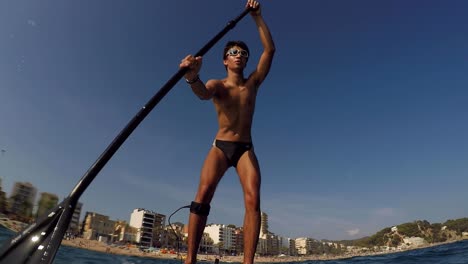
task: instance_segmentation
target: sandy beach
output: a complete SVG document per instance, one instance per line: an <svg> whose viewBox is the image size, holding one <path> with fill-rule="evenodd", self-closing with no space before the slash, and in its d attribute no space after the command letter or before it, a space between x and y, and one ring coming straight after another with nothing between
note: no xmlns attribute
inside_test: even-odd
<svg viewBox="0 0 468 264"><path fill-rule="evenodd" d="M100 241L83 239L84 238L75 238L71 239L62 239L62 245L111 254L156 258L163 259L180 259L185 257L185 254L175 254L156 252L143 252L133 245L110 245ZM262 263L295 262L298 262L312 260L326 260L345 259L359 256L370 255L378 255L399 252L397 251L391 251L393 252L361 253L357 254L327 255L288 256L271 256L267 257L259 256L255 257L255 262ZM223 256L198 254L198 260L202 261L214 262L217 257L222 262L242 263L243 256ZM0 218L0 224L5 227L15 232L23 228L25 224L17 221L9 220L5 218ZM435 246L443 244L456 242L457 240L434 244L429 244L422 246L405 249L404 251Z"/></svg>
<svg viewBox="0 0 468 264"><path fill-rule="evenodd" d="M80 248L95 251L111 254L125 255L143 257L150 257L168 259L176 259L178 255L174 254L165 254L153 252L150 253L142 251L133 245L109 245L103 242L98 241L94 240L89 240L81 238L75 238L73 239L66 239L62 240L62 245Z"/></svg>
<svg viewBox="0 0 468 264"><path fill-rule="evenodd" d="M76 238L69 240L63 240L62 245L75 247L112 254L125 255L141 257L148 257L164 259L177 259L184 258L186 254L165 254L153 252L151 253L141 251L134 246L121 246L109 245L105 243L94 240L88 240L81 238ZM259 256L255 257L255 262L260 263L296 262L299 262L313 260L328 260L345 259L360 256L366 256L387 254L401 251L393 251L391 252L379 252L352 254L351 253L339 255L319 255L297 256L286 256L282 257L276 256L271 256L267 257ZM198 254L198 260L202 261L214 262L216 258L219 258L220 262L225 262L242 263L243 259L243 256L224 256L220 257L215 255L210 255ZM407 249L402 251L405 251L418 249L456 242L455 240L446 242L434 244L429 244L422 246Z"/></svg>
<svg viewBox="0 0 468 264"><path fill-rule="evenodd" d="M5 217L1 217L0 220L0 225L14 232L17 232L21 230L27 226L25 223L13 220L11 220Z"/></svg>
<svg viewBox="0 0 468 264"><path fill-rule="evenodd" d="M92 240L88 240L81 238L76 238L68 240L64 239L62 245L74 247L111 254L125 255L141 257L147 257L163 259L180 259L185 257L185 254L165 254L157 252L143 252L133 245L123 246L109 245L103 242ZM297 256L285 256L281 257L277 256L259 256L255 257L255 262L260 263L297 262L312 260L331 260L352 258L357 256L386 254L394 252L378 253L356 254L328 255L319 255ZM200 261L214 262L217 257L221 262L236 263L243 263L243 256L223 256L199 254L197 259Z"/></svg>
<svg viewBox="0 0 468 264"><path fill-rule="evenodd" d="M103 242L93 240L89 240L81 238L75 238L71 239L62 239L62 245L85 249L110 254L124 255L142 257L147 257L163 259L177 259L184 258L186 254L166 254L158 252L143 252L133 245L109 245ZM286 262L293 262L309 260L326 260L342 258L348 258L353 256L347 256L344 255L340 256L317 256L295 257L290 256L280 257L263 257L259 256L255 258L255 262L263 263ZM222 262L233 262L242 263L243 256L223 256L198 254L198 260L202 261L214 262L217 257ZM5 218L0 218L0 225L1 225L15 232L17 232L26 226L26 224Z"/></svg>
<svg viewBox="0 0 468 264"><path fill-rule="evenodd" d="M76 238L68 240L64 239L62 245L80 248L111 254L125 255L143 257L148 257L164 259L177 259L184 258L185 254L178 255L176 254L167 254L152 252L142 252L136 247L131 245L127 246L121 246L109 245L103 242L92 240L88 240L81 238ZM259 256L255 258L255 262L264 263L287 262L293 262L311 260L325 260L349 258L353 256L341 255L343 256L318 256L296 257L287 256L283 257L263 257ZM220 257L215 255L210 255L198 254L198 260L202 261L214 262L216 258L219 258L220 262L227 262L242 263L243 257L241 256L224 256Z"/></svg>

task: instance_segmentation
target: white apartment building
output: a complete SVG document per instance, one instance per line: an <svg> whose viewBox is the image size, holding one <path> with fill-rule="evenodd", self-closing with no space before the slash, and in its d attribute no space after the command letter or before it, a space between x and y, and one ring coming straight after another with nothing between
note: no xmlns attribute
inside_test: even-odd
<svg viewBox="0 0 468 264"><path fill-rule="evenodd" d="M303 237L301 238L296 238L295 240L295 244L297 252L300 255L306 255L310 253L312 241L314 241L310 238Z"/></svg>
<svg viewBox="0 0 468 264"><path fill-rule="evenodd" d="M210 224L205 227L205 228L204 232L208 234L213 240L215 246L214 248L216 252L219 248L220 247L216 246L222 244L221 250L225 250L234 251L236 250L236 229L232 227L229 227L225 225L215 224Z"/></svg>
<svg viewBox="0 0 468 264"><path fill-rule="evenodd" d="M165 223L166 216L152 211L140 208L136 208L132 213L130 219L130 226L137 229L136 240L142 247L151 247L156 244L161 242Z"/></svg>
<svg viewBox="0 0 468 264"><path fill-rule="evenodd" d="M91 240L97 240L105 242L112 240L114 232L115 222L109 219L109 216L103 215L93 212L86 212L83 224L83 238Z"/></svg>

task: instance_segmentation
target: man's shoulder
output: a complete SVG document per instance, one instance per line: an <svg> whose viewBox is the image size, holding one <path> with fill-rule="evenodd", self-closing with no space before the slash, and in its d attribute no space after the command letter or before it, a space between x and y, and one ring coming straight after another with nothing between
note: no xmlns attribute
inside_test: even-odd
<svg viewBox="0 0 468 264"><path fill-rule="evenodd" d="M206 84L207 88L208 86L215 87L222 87L224 84L224 80L220 79L211 79L207 81Z"/></svg>
<svg viewBox="0 0 468 264"><path fill-rule="evenodd" d="M223 84L224 80L222 79L210 79L206 82L209 83L217 84L218 85Z"/></svg>

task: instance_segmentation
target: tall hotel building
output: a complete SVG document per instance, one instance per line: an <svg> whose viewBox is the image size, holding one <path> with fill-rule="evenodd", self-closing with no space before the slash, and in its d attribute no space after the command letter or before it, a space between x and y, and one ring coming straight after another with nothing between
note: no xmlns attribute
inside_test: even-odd
<svg viewBox="0 0 468 264"><path fill-rule="evenodd" d="M26 219L32 217L32 213L37 191L37 190L31 183L27 182L16 182L13 187L13 189L10 198L10 211L11 213Z"/></svg>
<svg viewBox="0 0 468 264"><path fill-rule="evenodd" d="M296 238L295 241L295 246L298 254L301 255L307 255L311 253L312 245L312 238L302 237L300 238Z"/></svg>
<svg viewBox="0 0 468 264"><path fill-rule="evenodd" d="M166 216L155 212L144 209L138 208L132 212L130 219L130 226L137 229L136 238L136 242L145 247L151 247L162 240L163 228L164 230Z"/></svg>
<svg viewBox="0 0 468 264"><path fill-rule="evenodd" d="M80 217L83 203L79 202L78 202L76 206L70 223L67 231L73 234L78 234L80 229L79 222Z"/></svg>
<svg viewBox="0 0 468 264"><path fill-rule="evenodd" d="M204 232L209 234L209 236L213 239L214 245L216 245L220 243L222 243L223 247L224 250L235 251L236 249L236 230L235 228L224 225L214 224L210 224L205 227L205 228ZM214 248L217 250L217 247Z"/></svg>
<svg viewBox="0 0 468 264"><path fill-rule="evenodd" d="M263 235L269 234L268 216L265 212L261 212L261 221L260 234L260 238Z"/></svg>
<svg viewBox="0 0 468 264"><path fill-rule="evenodd" d="M6 213L7 209L7 204L6 193L7 192L3 191L2 182L2 178L0 178L0 213Z"/></svg>
<svg viewBox="0 0 468 264"><path fill-rule="evenodd" d="M259 237L259 241L257 245L257 253L261 255L278 255L280 246L279 244L279 240L278 236L273 233L269 231L268 216L265 212L261 212L261 224Z"/></svg>

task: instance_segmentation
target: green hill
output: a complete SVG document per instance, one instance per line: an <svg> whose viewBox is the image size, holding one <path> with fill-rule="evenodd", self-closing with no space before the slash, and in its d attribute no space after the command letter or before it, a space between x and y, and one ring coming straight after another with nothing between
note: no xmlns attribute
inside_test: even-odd
<svg viewBox="0 0 468 264"><path fill-rule="evenodd" d="M468 218L460 218L462 219L448 220L443 223L434 223L432 224L426 220L418 220L413 222L405 223L392 227L387 227L381 230L374 235L354 240L335 241L348 246L354 246L371 248L377 246L388 246L395 247L404 243L403 238L419 237L422 238L428 243L438 243L453 240L462 239L462 232L468 232Z"/></svg>

